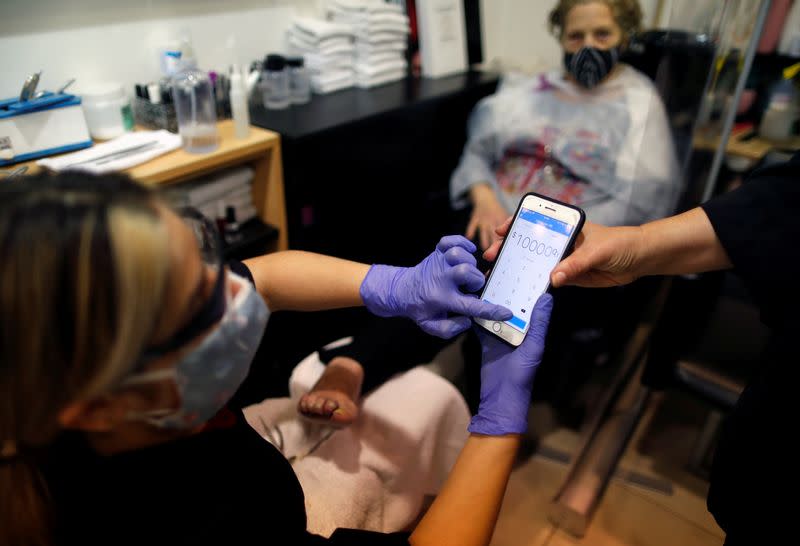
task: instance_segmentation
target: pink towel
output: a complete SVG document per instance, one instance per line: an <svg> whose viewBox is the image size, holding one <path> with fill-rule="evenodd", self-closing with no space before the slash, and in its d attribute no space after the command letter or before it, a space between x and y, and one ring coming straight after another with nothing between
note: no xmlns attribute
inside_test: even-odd
<svg viewBox="0 0 800 546"><path fill-rule="evenodd" d="M338 431L301 420L296 413L297 398L317 381L324 368L315 352L296 367L291 380L292 398L269 399L243 410L248 422L267 440L281 445L282 451L291 461L304 490L309 531L328 537L338 527L357 528L385 532L404 530L417 518L426 496L439 492L466 439L469 412L463 398L451 383L424 367L418 367L393 378L364 398L359 419L351 426Z"/></svg>

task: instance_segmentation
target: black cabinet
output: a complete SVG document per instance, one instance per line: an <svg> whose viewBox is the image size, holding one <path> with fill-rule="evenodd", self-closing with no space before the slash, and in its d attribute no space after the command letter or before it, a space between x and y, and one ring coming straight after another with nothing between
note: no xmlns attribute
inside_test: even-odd
<svg viewBox="0 0 800 546"><path fill-rule="evenodd" d="M354 88L323 96L315 95L309 104L277 111L254 107L251 113L252 124L281 133L290 248L314 251L367 262L410 263L430 252L438 238L455 229L448 198L449 178L459 159L466 139L466 124L470 111L479 100L495 91L498 81L498 74L472 71L467 73L438 79L412 78L370 90Z"/></svg>
<svg viewBox="0 0 800 546"><path fill-rule="evenodd" d="M449 205L449 180L465 145L467 119L473 107L482 98L496 91L498 74L473 72L438 79L411 78L370 90L350 89L323 96L314 96L311 103L276 112L257 105L251 109L251 123L281 134L287 216L290 248L318 252L368 263L412 265L431 252L440 236L454 231L456 223ZM311 313L284 312L273 315L251 372L250 389L241 396L251 402L267 396L283 396L290 371L298 361L327 342L356 333L369 314L363 308Z"/></svg>

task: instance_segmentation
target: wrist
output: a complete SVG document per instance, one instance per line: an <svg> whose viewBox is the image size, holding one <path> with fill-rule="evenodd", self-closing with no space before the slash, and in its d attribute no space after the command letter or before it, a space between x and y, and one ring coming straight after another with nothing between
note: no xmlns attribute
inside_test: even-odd
<svg viewBox="0 0 800 546"><path fill-rule="evenodd" d="M377 264L370 267L359 289L360 296L365 306L371 313L381 317L389 317L398 316L398 310L394 295L396 283L403 268Z"/></svg>
<svg viewBox="0 0 800 546"><path fill-rule="evenodd" d="M635 279L649 275L658 270L657 257L659 253L658 247L660 243L658 236L653 229L652 223L634 227L632 259L631 271Z"/></svg>
<svg viewBox="0 0 800 546"><path fill-rule="evenodd" d="M470 197L474 207L486 204L491 199L494 197L494 191L490 184L485 182L481 182L474 185L470 188Z"/></svg>
<svg viewBox="0 0 800 546"><path fill-rule="evenodd" d="M497 436L509 434L523 434L527 432L528 424L528 415L531 397L531 391L529 387L511 395L506 394L501 400L481 400L477 414L473 416L468 427L469 433Z"/></svg>
<svg viewBox="0 0 800 546"><path fill-rule="evenodd" d="M500 415L493 415L480 412L473 416L468 426L468 433L486 436L496 436L519 435L525 434L528 428L527 419L510 419L506 416Z"/></svg>

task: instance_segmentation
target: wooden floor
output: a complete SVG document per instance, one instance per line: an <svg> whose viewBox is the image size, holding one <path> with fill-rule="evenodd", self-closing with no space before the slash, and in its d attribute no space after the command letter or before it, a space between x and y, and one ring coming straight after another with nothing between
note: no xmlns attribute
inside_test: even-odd
<svg viewBox="0 0 800 546"><path fill-rule="evenodd" d="M671 393L649 407L623 458L620 468L624 472L635 472L671 484L673 491L671 495L633 484L624 479L616 478L609 485L585 536L578 539L548 521L548 507L565 477L568 465L537 453L522 461L512 474L496 531L492 542L492 546L570 546L581 545L604 546L720 546L724 541L724 534L707 511L705 504L708 483L696 474L688 471L686 466L693 443L699 433L706 410L698 401ZM533 405L530 418L543 446L567 454L573 452L578 440L577 431L552 425L549 408L543 405Z"/></svg>

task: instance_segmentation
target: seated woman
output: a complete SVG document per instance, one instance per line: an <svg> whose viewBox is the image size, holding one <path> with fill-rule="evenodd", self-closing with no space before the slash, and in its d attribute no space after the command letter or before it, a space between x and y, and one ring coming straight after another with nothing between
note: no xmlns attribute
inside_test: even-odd
<svg viewBox="0 0 800 546"><path fill-rule="evenodd" d="M450 183L451 202L457 210L472 206L464 234L485 250L497 237L495 230L513 212L524 194L531 191L582 207L591 221L607 225L638 225L673 213L683 186L664 105L649 78L619 61L620 54L641 24L641 10L637 0L559 0L549 16L549 28L563 49L563 69L521 79L501 86L495 94L482 100L474 109L468 122L468 140ZM581 392L592 369L620 347L636 320L637 304L622 301L644 301L629 292L612 289L593 291L570 288L554 291L557 304L552 320L544 366L537 382L538 395L559 407L565 424L579 427L584 411ZM478 352L474 337L467 341L468 354Z"/></svg>
<svg viewBox="0 0 800 546"><path fill-rule="evenodd" d="M484 250L497 238L493 230L514 212L523 194L532 191L584 208L590 221L611 225L636 225L671 214L681 190L679 172L665 110L650 80L633 68L618 61L620 53L641 23L641 10L636 0L560 0L549 16L549 26L564 51L564 70L541 74L501 87L495 94L480 101L469 118L468 140L459 164L451 178L451 199L456 210L472 204L472 213L465 233L468 239L478 238Z"/></svg>
<svg viewBox="0 0 800 546"><path fill-rule="evenodd" d="M246 423L240 408L225 406L246 377L270 313L284 309L311 310L360 305L380 316L409 317L427 332L450 338L470 327L469 315L504 320L511 311L483 303L459 290L478 290L484 279L471 262L473 245L460 236L446 237L420 265L409 268L365 265L302 252L282 252L256 258L229 269L223 266L213 223L198 216L179 217L151 191L124 177L69 173L28 177L0 186L0 491L0 544L237 544L488 544L526 420L531 386L541 356L552 300L543 296L534 311L531 332L518 349L484 338L483 392L480 409L469 424L470 435L438 497L411 534L381 534L337 529L328 539L309 533L302 488L285 457Z"/></svg>
<svg viewBox="0 0 800 546"><path fill-rule="evenodd" d="M641 10L637 0L560 0L549 16L550 28L564 50L564 70L546 73L502 86L498 92L478 103L469 120L469 137L460 162L451 178L451 199L456 210L473 205L465 234L485 250L497 237L495 231L515 210L524 193L532 191L583 207L589 220L606 225L640 224L672 213L682 186L668 122L661 100L649 79L633 68L618 62L619 54L641 23ZM374 321L354 336L353 344L320 354L334 366L324 377L316 389L301 399L298 409L303 414L340 423L353 422L360 377L366 377L365 392L393 373L427 361L446 345L442 340L426 339L414 328L393 327ZM596 343L573 343L574 331L590 338L607 325L627 325L629 320L615 290L587 291L572 288L559 290L548 341L548 350L535 395L569 409L595 358L620 341L616 332ZM464 345L467 364L467 400L474 411L479 399L477 338L469 334Z"/></svg>

